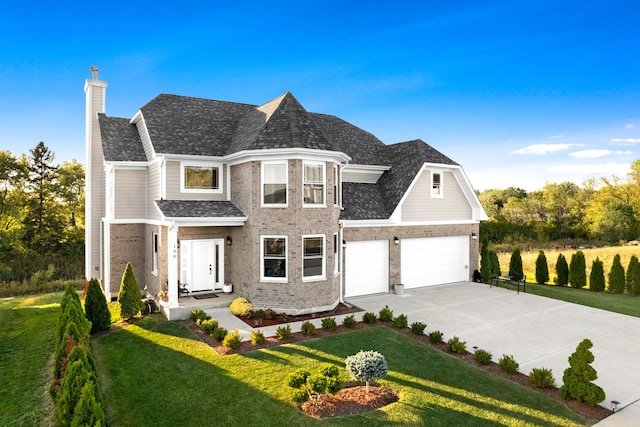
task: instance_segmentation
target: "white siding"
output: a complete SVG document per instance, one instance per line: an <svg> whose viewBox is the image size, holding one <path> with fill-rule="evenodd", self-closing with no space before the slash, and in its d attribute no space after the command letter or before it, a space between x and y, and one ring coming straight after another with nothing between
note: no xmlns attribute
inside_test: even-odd
<svg viewBox="0 0 640 427"><path fill-rule="evenodd" d="M160 214L158 210L155 206L155 201L160 200L162 196L161 193L161 162L155 161L148 166L147 181L147 197L146 201L147 205L147 214L150 219L160 219Z"/></svg>
<svg viewBox="0 0 640 427"><path fill-rule="evenodd" d="M180 169L181 165L181 161L166 161L166 196L167 200L227 200L226 191L226 181L227 166L225 163L220 169L219 183L223 190L222 193L197 193L193 192L185 193L181 193L180 188L181 190L181 173Z"/></svg>
<svg viewBox="0 0 640 427"><path fill-rule="evenodd" d="M121 169L115 171L115 219L135 219L146 218L146 170L133 170Z"/></svg>
<svg viewBox="0 0 640 427"><path fill-rule="evenodd" d="M427 221L445 221L468 220L472 219L472 211L471 207L454 175L451 171L442 171L442 185L443 197L439 198L431 197L431 170L424 170L408 194L401 207L401 217L403 222Z"/></svg>

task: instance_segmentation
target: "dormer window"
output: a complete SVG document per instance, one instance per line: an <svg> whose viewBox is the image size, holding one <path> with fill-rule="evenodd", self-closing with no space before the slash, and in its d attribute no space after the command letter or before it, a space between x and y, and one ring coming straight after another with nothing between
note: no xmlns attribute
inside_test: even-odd
<svg viewBox="0 0 640 427"><path fill-rule="evenodd" d="M201 164L191 164L183 163L181 169L181 192L195 192L216 193L223 192L220 185L221 177L221 165Z"/></svg>
<svg viewBox="0 0 640 427"><path fill-rule="evenodd" d="M303 204L308 206L310 205L325 206L325 164L318 162L304 162L303 171Z"/></svg>
<svg viewBox="0 0 640 427"><path fill-rule="evenodd" d="M443 197L442 178L442 174L439 172L432 172L431 177L432 186L431 191L431 197L437 197L435 198Z"/></svg>

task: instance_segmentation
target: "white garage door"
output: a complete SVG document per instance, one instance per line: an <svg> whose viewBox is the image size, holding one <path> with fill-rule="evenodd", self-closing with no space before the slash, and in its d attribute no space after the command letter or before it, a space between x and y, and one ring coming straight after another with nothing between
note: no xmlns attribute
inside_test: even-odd
<svg viewBox="0 0 640 427"><path fill-rule="evenodd" d="M345 296L348 297L378 293L389 292L389 275L388 240L378 240L376 241L370 241L348 242L345 251Z"/></svg>
<svg viewBox="0 0 640 427"><path fill-rule="evenodd" d="M412 239L401 239L401 277L406 289L468 280L469 246L469 236L457 236L453 237L443 237Z"/></svg>

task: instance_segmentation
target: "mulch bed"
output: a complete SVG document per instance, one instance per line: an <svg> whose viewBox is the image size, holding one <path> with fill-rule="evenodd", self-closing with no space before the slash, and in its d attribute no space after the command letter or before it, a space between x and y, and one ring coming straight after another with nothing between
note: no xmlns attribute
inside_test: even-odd
<svg viewBox="0 0 640 427"><path fill-rule="evenodd" d="M574 400L566 400L560 399L558 388L537 388L530 383L527 375L521 373L507 374L494 361L486 365L481 365L476 362L473 353L459 354L448 352L446 343L433 344L429 340L427 335L416 335L412 333L410 328L402 329L394 329L424 344L461 359L470 364L512 381L550 397L562 403L574 412L590 420L599 421L611 415L611 411L599 405L590 405ZM364 385L360 387L347 387L343 393L332 397L328 395L317 407L309 409L309 413L303 408L307 414L318 417L327 417L353 414L376 409L398 400L397 394L392 390L384 387L382 391L377 389L370 398L363 396ZM237 349L229 349L224 347L212 337L205 333L191 320L185 320L186 324L205 342L221 355L240 354L245 352L313 339L359 329L382 325L393 328L393 323L378 321L374 324L366 324L359 321L354 329L339 325L335 331L328 331L318 328L312 336L305 335L301 332L294 332L289 340L283 341L273 337L266 337L265 342L259 345L254 345L249 341L244 341ZM381 404L386 398L388 403ZM335 397L341 395L341 400Z"/></svg>

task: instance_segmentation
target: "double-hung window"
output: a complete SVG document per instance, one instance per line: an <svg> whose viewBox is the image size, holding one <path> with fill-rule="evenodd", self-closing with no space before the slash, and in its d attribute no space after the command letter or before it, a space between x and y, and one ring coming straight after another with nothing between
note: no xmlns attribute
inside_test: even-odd
<svg viewBox="0 0 640 427"><path fill-rule="evenodd" d="M191 192L222 193L221 180L221 169L220 165L193 163L182 163L181 168L181 192Z"/></svg>
<svg viewBox="0 0 640 427"><path fill-rule="evenodd" d="M261 240L261 256L262 260L261 267L261 279L267 281L276 281L287 282L287 238L284 236L262 236Z"/></svg>
<svg viewBox="0 0 640 427"><path fill-rule="evenodd" d="M287 162L262 162L262 205L287 207L287 190L288 173Z"/></svg>
<svg viewBox="0 0 640 427"><path fill-rule="evenodd" d="M158 266L159 244L159 238L158 233L154 232L153 232L151 237L152 245L152 265L151 272L155 275L157 275L158 271Z"/></svg>
<svg viewBox="0 0 640 427"><path fill-rule="evenodd" d="M316 205L320 206L325 204L325 164L320 162L303 162L303 203L308 206L312 205Z"/></svg>
<svg viewBox="0 0 640 427"><path fill-rule="evenodd" d="M439 172L432 172L431 177L431 197L436 197L438 198L443 197L442 176L443 175Z"/></svg>
<svg viewBox="0 0 640 427"><path fill-rule="evenodd" d="M303 236L303 280L325 279L325 235L313 235L311 236Z"/></svg>

